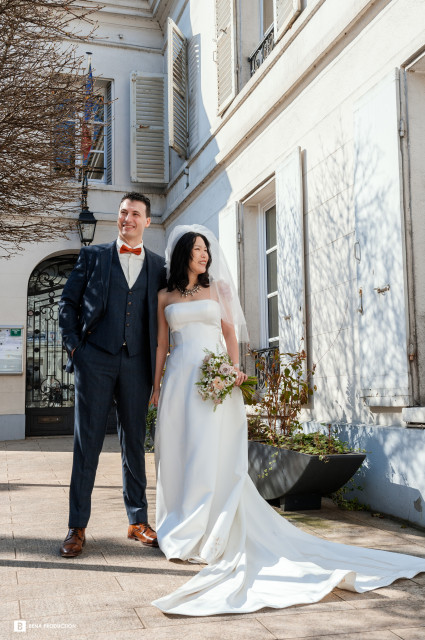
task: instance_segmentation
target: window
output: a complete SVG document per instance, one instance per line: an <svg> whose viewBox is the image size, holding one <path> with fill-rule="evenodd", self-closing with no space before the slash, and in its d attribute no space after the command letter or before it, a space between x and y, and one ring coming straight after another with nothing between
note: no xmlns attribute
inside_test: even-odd
<svg viewBox="0 0 425 640"><path fill-rule="evenodd" d="M279 324L278 301L277 268L277 241L276 218L276 206L274 205L264 210L264 241L265 281L265 301L267 321L266 323L267 347L279 347Z"/></svg>
<svg viewBox="0 0 425 640"><path fill-rule="evenodd" d="M273 23L273 0L262 0L262 22L261 35L264 36Z"/></svg>
<svg viewBox="0 0 425 640"><path fill-rule="evenodd" d="M262 185L245 200L240 203L240 220L238 249L239 253L239 265L241 297L246 314L249 330L251 347L256 350L271 348L278 345L279 332L278 328L277 261L277 217L275 180L273 175L266 183Z"/></svg>
<svg viewBox="0 0 425 640"><path fill-rule="evenodd" d="M260 0L260 43L254 51L249 57L251 76L259 67L269 55L277 42L291 26L301 11L301 0Z"/></svg>
<svg viewBox="0 0 425 640"><path fill-rule="evenodd" d="M88 179L95 182L111 182L112 175L111 170L112 159L111 146L111 83L97 81L95 85L95 94L93 101L92 116L88 122L84 121L83 115L76 116L75 120L69 120L63 123L57 130L55 137L55 151L54 171L70 177L81 179L83 166L86 166Z"/></svg>
<svg viewBox="0 0 425 640"><path fill-rule="evenodd" d="M77 162L76 155L76 122L72 120L64 121L59 127L56 128L54 136L54 160L53 169L55 172L71 178L76 178L76 166Z"/></svg>
<svg viewBox="0 0 425 640"><path fill-rule="evenodd" d="M85 148L86 141L85 136L85 123L83 124L82 139L82 164L86 167L88 179L97 182L106 182L107 171L108 143L107 130L111 128L107 126L107 86L96 87L96 94L93 105L92 117L88 124L88 136L87 147Z"/></svg>
<svg viewBox="0 0 425 640"><path fill-rule="evenodd" d="M275 42L277 42L290 27L301 11L301 0L274 0L274 34Z"/></svg>

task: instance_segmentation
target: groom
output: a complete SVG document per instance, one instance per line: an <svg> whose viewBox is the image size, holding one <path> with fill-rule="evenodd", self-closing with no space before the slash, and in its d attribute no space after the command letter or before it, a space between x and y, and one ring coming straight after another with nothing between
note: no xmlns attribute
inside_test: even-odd
<svg viewBox="0 0 425 640"><path fill-rule="evenodd" d="M61 556L68 558L80 555L85 543L85 530L90 516L91 498L98 462L104 439L108 415L114 398L116 402L118 434L121 446L124 502L129 520L128 537L136 539L147 545L158 546L156 534L148 524L144 451L145 421L154 373L157 339L157 291L165 286L164 260L143 246L143 232L150 224L150 200L142 194L131 192L122 197L117 221L118 239L110 243L82 248L77 262L64 288L59 307L59 322L68 358L66 370L75 374L75 419L73 464L69 500L69 531L60 549Z"/></svg>

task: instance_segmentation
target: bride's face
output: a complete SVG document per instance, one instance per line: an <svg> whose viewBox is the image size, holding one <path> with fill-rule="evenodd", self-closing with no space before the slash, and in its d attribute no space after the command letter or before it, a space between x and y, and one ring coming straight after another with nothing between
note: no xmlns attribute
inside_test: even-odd
<svg viewBox="0 0 425 640"><path fill-rule="evenodd" d="M188 268L193 273L197 275L205 273L209 257L208 251L205 243L203 239L198 236L195 240L192 250Z"/></svg>

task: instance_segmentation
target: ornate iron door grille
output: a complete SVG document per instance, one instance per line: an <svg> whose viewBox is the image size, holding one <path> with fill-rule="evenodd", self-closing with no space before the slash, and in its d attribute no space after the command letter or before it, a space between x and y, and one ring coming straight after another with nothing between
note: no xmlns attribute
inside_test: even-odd
<svg viewBox="0 0 425 640"><path fill-rule="evenodd" d="M44 435L56 433L72 433L73 424L74 390L73 375L65 371L67 355L63 347L58 322L58 303L64 286L77 260L78 255L65 255L46 260L39 264L30 277L28 290L27 330L26 404L27 424L27 435ZM68 414L70 421L65 419Z"/></svg>

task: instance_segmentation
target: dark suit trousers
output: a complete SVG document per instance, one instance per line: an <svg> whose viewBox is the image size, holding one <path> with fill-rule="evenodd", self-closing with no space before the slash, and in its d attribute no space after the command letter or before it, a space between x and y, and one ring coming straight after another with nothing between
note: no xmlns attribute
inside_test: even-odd
<svg viewBox="0 0 425 640"><path fill-rule="evenodd" d="M147 521L146 478L144 452L147 407L151 391L151 382L148 378L146 362L141 355L130 357L124 346L117 355L109 354L88 343L83 343L74 353L73 357L75 378L75 420L73 465L70 489L70 504L69 527L86 527L90 516L91 506L91 497L100 453L102 449L108 416L114 396L117 403L117 415L118 433L121 447L124 501L130 525Z"/></svg>

